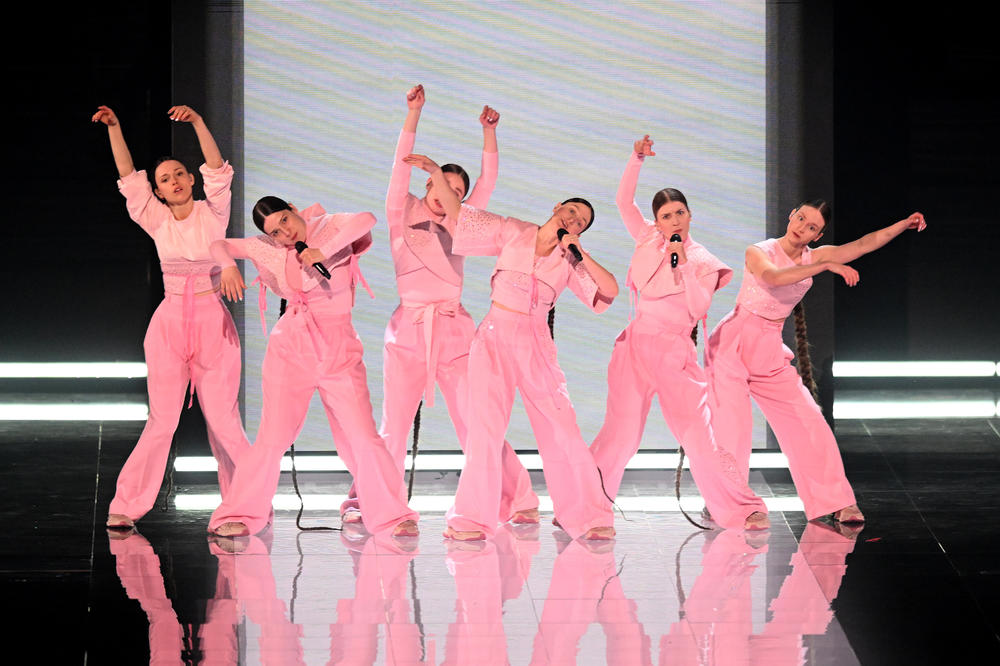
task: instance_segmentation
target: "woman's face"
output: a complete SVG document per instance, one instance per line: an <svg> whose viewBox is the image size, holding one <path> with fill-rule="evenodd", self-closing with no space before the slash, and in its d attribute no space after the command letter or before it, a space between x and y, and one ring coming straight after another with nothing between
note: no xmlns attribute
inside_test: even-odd
<svg viewBox="0 0 1000 666"><path fill-rule="evenodd" d="M804 205L790 212L789 221L786 231L786 237L795 245L806 245L822 237L825 226L825 222L819 210L811 206Z"/></svg>
<svg viewBox="0 0 1000 666"><path fill-rule="evenodd" d="M154 174L154 181L156 186L154 192L159 198L169 205L178 205L186 203L192 198L192 189L194 182L194 177L181 162L174 160L167 160L156 167Z"/></svg>
<svg viewBox="0 0 1000 666"><path fill-rule="evenodd" d="M435 215L444 215L445 211L441 203L437 188L432 179L428 178L426 188L427 192L425 200L427 206ZM445 179L452 190L461 202L465 196L465 186L462 177L456 173L443 173Z"/></svg>
<svg viewBox="0 0 1000 666"><path fill-rule="evenodd" d="M298 211L294 206L290 205L290 210L275 211L264 218L264 232L279 243L286 246L294 246L297 241L306 241L306 226L304 220L299 216Z"/></svg>
<svg viewBox="0 0 1000 666"><path fill-rule="evenodd" d="M675 234L680 234L682 241L687 241L691 219L690 211L682 201L671 201L662 205L656 213L655 225L659 232L668 240Z"/></svg>
<svg viewBox="0 0 1000 666"><path fill-rule="evenodd" d="M558 226L566 229L568 233L578 235L588 228L592 218L592 214L589 207L579 202L572 201L558 204L553 209L553 219L555 219Z"/></svg>

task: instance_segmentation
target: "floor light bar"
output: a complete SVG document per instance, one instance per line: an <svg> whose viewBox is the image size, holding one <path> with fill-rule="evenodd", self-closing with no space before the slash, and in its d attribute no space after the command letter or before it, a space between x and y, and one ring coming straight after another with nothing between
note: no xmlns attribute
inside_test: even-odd
<svg viewBox="0 0 1000 666"><path fill-rule="evenodd" d="M147 378L147 368L145 363L139 362L96 362L94 363L0 363L0 378L7 379L86 378L102 379L107 378Z"/></svg>
<svg viewBox="0 0 1000 666"><path fill-rule="evenodd" d="M992 400L923 400L903 401L849 400L835 401L833 409L834 418L851 420L866 419L881 419L990 418L998 415L1000 406Z"/></svg>
<svg viewBox="0 0 1000 666"><path fill-rule="evenodd" d="M464 455L443 453L419 453L417 460L417 471L458 471L464 468ZM341 472L348 471L341 458L334 455L298 455L296 459L296 469L300 472ZM677 468L678 453L648 453L638 452L627 465L626 470L656 470ZM216 460L210 456L178 456L175 460L175 472L215 472L217 468ZM782 452L751 452L750 463L751 469L788 469L787 459ZM520 462L530 471L538 471L542 469L541 457L537 454L523 453L518 455ZM286 455L281 459L281 470L287 472L291 471L291 458ZM689 458L685 457L684 468L689 470ZM405 466L409 470L409 457Z"/></svg>
<svg viewBox="0 0 1000 666"><path fill-rule="evenodd" d="M0 421L144 421L148 419L148 406L144 403L40 403L36 404L16 403L0 403Z"/></svg>
<svg viewBox="0 0 1000 666"><path fill-rule="evenodd" d="M838 378L851 377L912 377L921 378L944 377L990 377L1000 374L1000 364L988 361L884 361L872 362L834 361L833 366L833 375Z"/></svg>
<svg viewBox="0 0 1000 666"><path fill-rule="evenodd" d="M617 503L623 511L673 512L682 507L688 512L699 511L705 506L701 496L682 496L680 503L672 496L645 496L619 497ZM174 497L175 509L189 511L212 511L219 505L221 499L218 494L179 494ZM413 495L408 504L413 510L426 513L445 513L452 505L455 498L451 495ZM306 510L337 512L347 496L335 494L303 494L303 500ZM804 511L801 498L794 497L769 497L763 499L769 511ZM298 511L299 499L293 494L282 493L275 496L272 502L273 508L278 511ZM551 497L539 494L539 511L550 513L553 509Z"/></svg>

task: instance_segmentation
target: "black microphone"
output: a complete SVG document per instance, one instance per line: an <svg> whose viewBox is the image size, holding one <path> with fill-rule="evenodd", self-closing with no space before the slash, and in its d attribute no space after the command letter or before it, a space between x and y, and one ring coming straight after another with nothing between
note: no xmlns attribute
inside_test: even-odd
<svg viewBox="0 0 1000 666"><path fill-rule="evenodd" d="M672 251L670 263L672 268L676 268L679 260L678 253ZM675 233L669 239L671 243L676 242L680 242L683 240L679 234Z"/></svg>
<svg viewBox="0 0 1000 666"><path fill-rule="evenodd" d="M322 262L316 262L311 265L325 278L330 280L331 274ZM295 246L296 252L300 255L304 250L308 249L308 245L302 241L296 241Z"/></svg>
<svg viewBox="0 0 1000 666"><path fill-rule="evenodd" d="M568 248L577 261L582 261L582 254L578 248L575 244L570 244ZM563 237L569 233L566 229L561 227L557 229L557 238L561 241Z"/></svg>

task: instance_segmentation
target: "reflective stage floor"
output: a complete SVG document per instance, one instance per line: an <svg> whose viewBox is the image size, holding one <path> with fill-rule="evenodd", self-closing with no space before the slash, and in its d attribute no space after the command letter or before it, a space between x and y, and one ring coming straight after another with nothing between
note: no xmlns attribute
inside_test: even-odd
<svg viewBox="0 0 1000 666"><path fill-rule="evenodd" d="M129 534L108 534L103 526L117 471L141 430L141 424L0 422L6 534L0 554L9 644L17 658L6 663L69 664L193 663L208 664L819 664L844 665L1000 663L997 633L1000 626L1000 420L984 419L840 421L837 430L848 473L869 523L860 531L807 522L799 511L772 511L772 530L762 534L696 529L678 512L629 509L617 519L618 537L611 543L572 542L544 516L539 527L507 527L483 545L445 543L442 513L424 510L419 539L378 542L359 532L299 532L293 511L278 510L273 528L256 538L220 541L206 538L207 509L185 500L216 492L211 475L176 474L174 491ZM674 488L672 471L628 472L621 494L632 497L670 496ZM753 470L752 486L772 501L795 496L786 469ZM303 493L341 494L348 483L344 474L299 473ZM418 473L416 495L448 496L458 479L451 473ZM302 524L337 526L336 510L306 511ZM281 494L291 493L290 475L283 475ZM546 494L540 473L533 473L539 494ZM695 494L686 473L684 495Z"/></svg>

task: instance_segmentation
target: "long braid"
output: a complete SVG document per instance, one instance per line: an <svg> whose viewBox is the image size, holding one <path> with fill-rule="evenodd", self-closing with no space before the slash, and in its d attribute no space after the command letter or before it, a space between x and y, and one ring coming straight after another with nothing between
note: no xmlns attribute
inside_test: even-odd
<svg viewBox="0 0 1000 666"><path fill-rule="evenodd" d="M550 335L554 341L554 327L555 309L554 304L549 311L547 321L550 332Z"/></svg>
<svg viewBox="0 0 1000 666"><path fill-rule="evenodd" d="M796 344L796 362L798 372L804 384L809 390L815 401L819 404L818 388L814 380L812 364L810 356L804 307L801 300L793 309Z"/></svg>
<svg viewBox="0 0 1000 666"><path fill-rule="evenodd" d="M416 411L413 423L413 435L411 457L410 473L408 483L407 503L412 497L416 468L416 463L418 451L419 432L420 428L423 400L421 400ZM428 372L433 371L429 367Z"/></svg>

